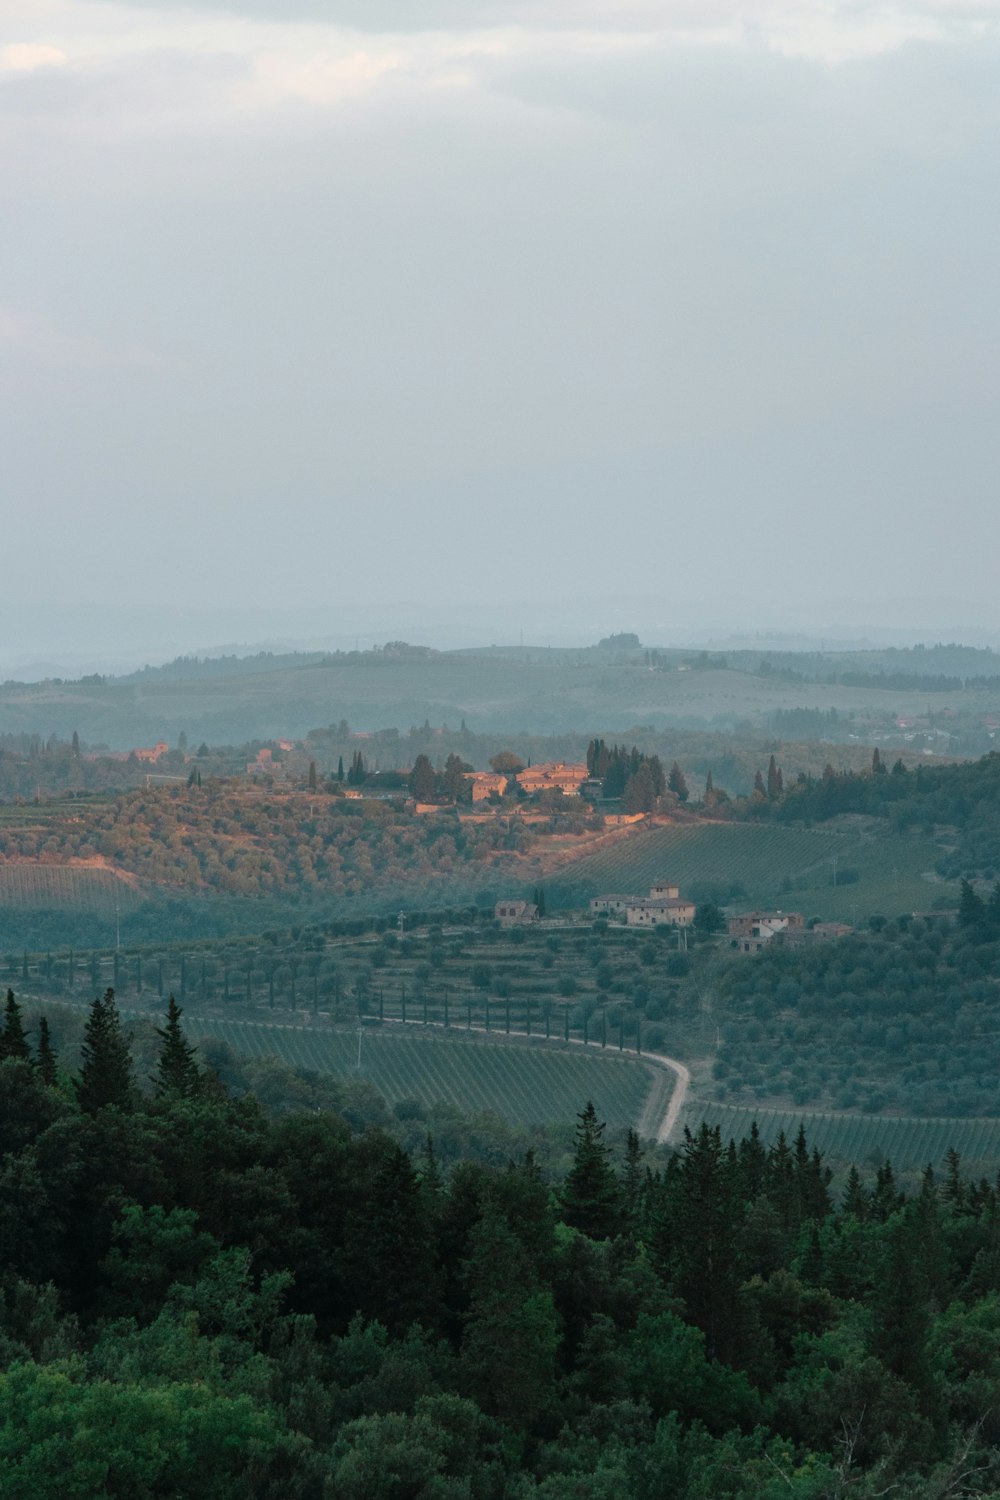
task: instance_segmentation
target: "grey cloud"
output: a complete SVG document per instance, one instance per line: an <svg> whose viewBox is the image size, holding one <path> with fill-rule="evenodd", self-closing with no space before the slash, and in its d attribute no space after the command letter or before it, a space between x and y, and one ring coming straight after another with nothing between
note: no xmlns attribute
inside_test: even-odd
<svg viewBox="0 0 1000 1500"><path fill-rule="evenodd" d="M64 70L7 100L0 172L20 186L6 229L6 301L69 338L158 353L161 367L23 371L1 361L6 546L28 556L41 518L48 529L47 585L67 595L106 578L120 598L232 603L432 597L456 606L493 598L641 591L708 619L713 599L752 611L777 598L803 610L817 593L874 597L943 587L989 608L996 543L997 226L995 50L917 48L833 70L756 53L480 60L477 88L421 92L403 84L333 109L291 102L263 114L192 125L185 105L211 100L227 60L158 55L108 66L96 80ZM77 130L80 113L141 120L144 97L175 110L157 129ZM31 598L34 581L14 578L10 597Z"/></svg>
<svg viewBox="0 0 1000 1500"><path fill-rule="evenodd" d="M434 30L462 32L476 29L513 27L627 30L653 28L663 19L663 7L654 0L590 0L459 0L340 0L332 5L328 0L119 0L135 9L149 11L226 12L255 20L274 22L301 21L374 32L411 33Z"/></svg>

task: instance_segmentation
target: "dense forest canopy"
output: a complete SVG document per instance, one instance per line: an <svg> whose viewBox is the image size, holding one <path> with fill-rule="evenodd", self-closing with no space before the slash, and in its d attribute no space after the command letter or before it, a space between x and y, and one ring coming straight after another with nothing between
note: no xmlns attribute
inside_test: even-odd
<svg viewBox="0 0 1000 1500"><path fill-rule="evenodd" d="M140 1090L112 991L90 1005L79 1069L73 1076L9 994L0 1042L0 1473L11 1500L92 1500L94 1494L380 1500L606 1500L623 1495L684 1500L823 1500L827 1497L989 1495L1000 1482L1000 1264L996 1255L997 1189L965 1181L956 1156L908 1198L886 1164L866 1183L853 1170L835 1195L827 1168L804 1136L764 1149L756 1135L728 1145L709 1127L688 1135L677 1154L649 1157L633 1133L614 1151L593 1105L580 1108L567 1174L548 1180L531 1153L502 1167L462 1160L443 1170L429 1137L411 1154L385 1130L353 1127L335 1108L269 1119L251 1097L232 1099L187 1046L179 1007L168 1006L150 1079Z"/></svg>

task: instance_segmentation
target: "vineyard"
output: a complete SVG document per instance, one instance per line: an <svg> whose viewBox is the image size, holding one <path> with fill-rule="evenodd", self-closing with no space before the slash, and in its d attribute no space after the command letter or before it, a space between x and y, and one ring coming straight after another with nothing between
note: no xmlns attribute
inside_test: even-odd
<svg viewBox="0 0 1000 1500"><path fill-rule="evenodd" d="M887 1159L900 1169L916 1169L932 1164L937 1170L950 1147L959 1153L968 1169L995 1174L1000 1155L1000 1119L963 1119L879 1117L759 1109L688 1100L679 1125L695 1131L703 1120L720 1126L724 1140L746 1136L755 1120L765 1145L775 1141L782 1131L791 1143L803 1124L809 1143L828 1156L865 1166Z"/></svg>
<svg viewBox="0 0 1000 1500"><path fill-rule="evenodd" d="M874 837L865 829L851 831L733 823L650 828L572 863L550 885L552 905L577 905L604 891L643 893L654 881L670 878L688 892L711 886L714 899L809 909L807 914L850 921L855 908L862 913L925 909L939 896L947 905L956 902L953 886L932 884L924 877L941 853L930 840L913 837Z"/></svg>
<svg viewBox="0 0 1000 1500"><path fill-rule="evenodd" d="M367 1079L392 1106L404 1099L419 1099L423 1104L448 1103L466 1112L491 1111L521 1126L567 1122L592 1098L611 1128L636 1124L658 1069L608 1052L600 1054L491 1041L452 1038L363 1028L321 1032L298 1026L277 1026L237 1021L184 1018L191 1040L219 1039L238 1053L255 1057L273 1056L290 1066L324 1074Z"/></svg>
<svg viewBox="0 0 1000 1500"><path fill-rule="evenodd" d="M51 910L112 915L117 905L123 911L132 910L140 899L132 888L107 869L31 862L0 863L0 914L7 910Z"/></svg>

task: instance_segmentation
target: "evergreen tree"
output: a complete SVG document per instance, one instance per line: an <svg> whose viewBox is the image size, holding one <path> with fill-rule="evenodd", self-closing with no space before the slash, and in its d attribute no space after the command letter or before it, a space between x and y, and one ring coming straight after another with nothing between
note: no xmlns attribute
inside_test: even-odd
<svg viewBox="0 0 1000 1500"><path fill-rule="evenodd" d="M345 779L343 756L341 754L338 758L338 764L336 776L338 783L343 783Z"/></svg>
<svg viewBox="0 0 1000 1500"><path fill-rule="evenodd" d="M703 902L696 909L694 924L696 930L706 935L718 932L724 931L726 927L726 919L721 909L714 902Z"/></svg>
<svg viewBox="0 0 1000 1500"><path fill-rule="evenodd" d="M485 1413L508 1423L528 1428L552 1399L559 1328L551 1292L540 1283L536 1265L498 1204L487 1201L469 1236L469 1248L462 1271L467 1308L463 1322L460 1365L466 1389Z"/></svg>
<svg viewBox="0 0 1000 1500"><path fill-rule="evenodd" d="M621 1194L610 1160L610 1150L603 1141L605 1122L598 1122L593 1103L588 1101L584 1111L578 1116L574 1161L563 1188L562 1197L562 1216L567 1223L592 1239L608 1239L620 1228Z"/></svg>
<svg viewBox="0 0 1000 1500"><path fill-rule="evenodd" d="M640 1139L636 1131L629 1127L626 1143L626 1153L622 1181L622 1190L626 1220L632 1229L636 1228L639 1218L643 1180L642 1160L643 1156Z"/></svg>
<svg viewBox="0 0 1000 1500"><path fill-rule="evenodd" d="M113 988L108 988L102 998L95 998L91 1005L81 1050L82 1065L76 1088L81 1109L87 1113L95 1113L108 1105L126 1109L131 1107L133 1096L132 1064L127 1038L122 1029Z"/></svg>
<svg viewBox="0 0 1000 1500"><path fill-rule="evenodd" d="M960 897L958 913L958 919L959 925L968 928L976 927L982 924L986 911L985 904L982 899L974 889L968 879L962 879L960 889Z"/></svg>
<svg viewBox="0 0 1000 1500"><path fill-rule="evenodd" d="M880 755L880 751L877 746L873 751L872 764L872 775L881 775L886 774L886 767Z"/></svg>
<svg viewBox="0 0 1000 1500"><path fill-rule="evenodd" d="M409 788L415 800L421 803L426 803L432 801L435 791L435 773L429 757L421 752L416 758L409 777Z"/></svg>
<svg viewBox="0 0 1000 1500"><path fill-rule="evenodd" d="M755 797L763 800L766 796L766 790L762 774L759 769L755 775L753 791Z"/></svg>
<svg viewBox="0 0 1000 1500"><path fill-rule="evenodd" d="M315 760L310 760L308 772L308 787L310 791L316 791L317 787L317 772Z"/></svg>
<svg viewBox="0 0 1000 1500"><path fill-rule="evenodd" d="M49 1025L46 1018L42 1016L39 1023L39 1037L36 1052L36 1064L40 1078L48 1086L54 1086L57 1082L58 1077L57 1060L51 1041Z"/></svg>
<svg viewBox="0 0 1000 1500"><path fill-rule="evenodd" d="M21 1012L12 989L7 989L3 1029L0 1033L0 1061L9 1058L25 1060L30 1059L30 1052L21 1017Z"/></svg>
<svg viewBox="0 0 1000 1500"><path fill-rule="evenodd" d="M780 794L781 784L779 771L774 754L770 755L767 776L767 796L770 801L777 800Z"/></svg>
<svg viewBox="0 0 1000 1500"><path fill-rule="evenodd" d="M451 800L456 803L465 799L468 785L465 778L466 772L470 769L458 754L450 753L446 759L443 776L444 789Z"/></svg>
<svg viewBox="0 0 1000 1500"><path fill-rule="evenodd" d="M678 797L679 801L684 802L688 800L689 792L686 780L678 762L675 760L672 764L667 783L668 789Z"/></svg>
<svg viewBox="0 0 1000 1500"><path fill-rule="evenodd" d="M166 1027L156 1029L162 1043L155 1079L156 1092L159 1097L174 1096L190 1097L197 1092L200 1082L200 1071L195 1060L195 1050L187 1041L180 1024L182 1012L171 993L169 997Z"/></svg>
<svg viewBox="0 0 1000 1500"><path fill-rule="evenodd" d="M741 1274L737 1251L740 1217L737 1207L738 1153L729 1154L723 1146L719 1127L702 1124L696 1136L685 1128L675 1199L674 1285L685 1301L689 1319L704 1331L709 1359L725 1358L741 1332L738 1309Z"/></svg>
<svg viewBox="0 0 1000 1500"><path fill-rule="evenodd" d="M712 771L708 770L706 777L704 796L704 800L708 801L714 797L714 784Z"/></svg>
<svg viewBox="0 0 1000 1500"><path fill-rule="evenodd" d="M626 813L648 813L653 811L656 799L653 777L648 763L644 762L629 780L624 790L623 799L623 807Z"/></svg>

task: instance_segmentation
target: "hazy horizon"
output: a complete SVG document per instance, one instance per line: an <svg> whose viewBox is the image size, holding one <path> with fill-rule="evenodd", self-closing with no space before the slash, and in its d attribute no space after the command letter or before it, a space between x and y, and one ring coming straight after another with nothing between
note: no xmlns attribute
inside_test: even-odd
<svg viewBox="0 0 1000 1500"><path fill-rule="evenodd" d="M5 272L0 294L6 661L160 659L233 641L403 635L438 642L593 639L618 628L691 639L739 630L994 638L1000 432L996 419L1000 0L740 4L738 0L613 0L404 5L264 0L0 0L0 174L5 196Z"/></svg>
<svg viewBox="0 0 1000 1500"><path fill-rule="evenodd" d="M125 674L146 666L158 667L183 656L247 655L259 652L367 650L397 639L443 651L494 647L587 647L618 631L636 632L645 646L683 649L858 650L954 643L1000 650L1000 632L959 623L933 628L846 623L840 620L753 627L735 620L663 621L640 601L631 609L583 602L556 615L522 600L522 609L509 613L487 607L450 612L415 606L352 611L190 611L81 608L49 610L42 622L13 621L0 645L0 680Z"/></svg>

